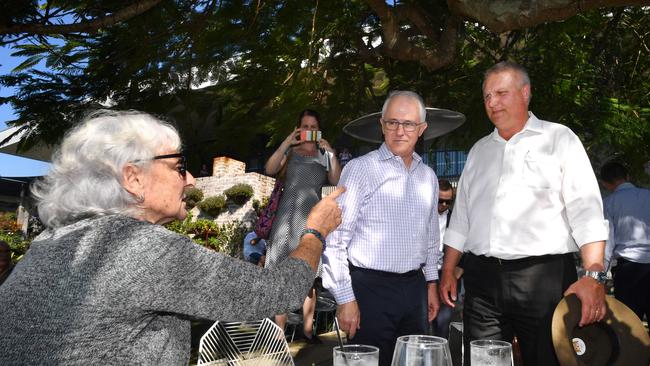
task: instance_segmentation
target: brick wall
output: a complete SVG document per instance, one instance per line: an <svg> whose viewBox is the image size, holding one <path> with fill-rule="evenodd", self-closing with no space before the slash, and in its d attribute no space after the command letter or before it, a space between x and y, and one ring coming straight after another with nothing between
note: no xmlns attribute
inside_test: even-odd
<svg viewBox="0 0 650 366"><path fill-rule="evenodd" d="M215 222L219 224L228 223L235 220L240 220L253 226L257 218L252 207L253 200L256 199L262 202L263 198L270 196L276 179L257 173L245 173L246 164L242 162L228 157L216 157L213 161L213 175L208 177L196 178L196 187L202 190L204 194L204 198L223 194L224 191L236 184L243 183L248 184L253 187L254 195L244 206L231 205L216 218ZM197 207L191 210L194 216L201 218L205 216Z"/></svg>

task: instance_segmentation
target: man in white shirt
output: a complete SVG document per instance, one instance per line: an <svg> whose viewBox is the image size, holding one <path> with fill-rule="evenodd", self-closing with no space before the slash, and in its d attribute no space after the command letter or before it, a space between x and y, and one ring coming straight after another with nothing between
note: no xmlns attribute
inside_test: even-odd
<svg viewBox="0 0 650 366"><path fill-rule="evenodd" d="M439 179L438 219L440 234L440 245L439 249L441 254L443 251L443 240L446 229L449 224L452 209L454 192L451 183L445 179ZM434 335L445 338L449 337L449 326L453 313L453 309L442 302L437 316L432 323L433 331ZM441 255L438 262L439 277L443 262L443 256ZM456 277L459 278L462 273L462 269L457 268Z"/></svg>
<svg viewBox="0 0 650 366"><path fill-rule="evenodd" d="M612 271L614 275L614 293L616 298L624 303L638 315L640 319L650 316L650 190L636 187L629 180L629 176L625 167L617 162L609 162L601 167L600 177L603 186L612 193L604 199L605 215L609 222L610 231L605 253L606 269L615 258L617 262L616 266Z"/></svg>
<svg viewBox="0 0 650 366"><path fill-rule="evenodd" d="M346 187L346 191L338 200L342 210L343 222L328 238L323 258L323 286L333 294L338 304L337 316L341 329L346 332L350 343L373 345L379 347L379 366L390 365L397 336L409 334L426 334L431 320L436 316L439 306L437 286L438 273L437 268L439 238L437 218L438 187L436 175L414 151L417 141L427 127L424 103L418 94L407 91L393 91L385 101L380 122L385 141L378 149L350 161L343 170L339 184Z"/></svg>
<svg viewBox="0 0 650 366"><path fill-rule="evenodd" d="M600 321L605 315L604 265L603 260L608 227L603 217L602 204L598 184L586 153L578 137L566 126L541 120L528 111L531 89L529 78L524 68L512 62L501 62L486 71L483 87L484 107L489 118L495 126L493 133L481 139L472 147L459 183L453 214L444 238L445 252L440 293L444 302L453 307L458 292L453 272L462 254L464 259L464 277L465 294L463 312L465 343L475 339L496 339L511 341L515 335L519 340L525 366L558 364L552 348L550 321L554 308L564 295L575 293L582 302L580 326ZM572 254L579 251L588 275L578 280Z"/></svg>

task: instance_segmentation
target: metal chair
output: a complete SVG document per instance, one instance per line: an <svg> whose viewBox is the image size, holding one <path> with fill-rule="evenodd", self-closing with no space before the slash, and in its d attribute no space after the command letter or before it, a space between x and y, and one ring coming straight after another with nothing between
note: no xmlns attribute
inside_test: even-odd
<svg viewBox="0 0 650 366"><path fill-rule="evenodd" d="M296 329L303 323L303 319L302 314L299 314L295 312L291 312L287 314L287 318L285 328L285 336L288 337L289 326L290 327L292 327L291 336L289 342L293 342L295 337Z"/></svg>
<svg viewBox="0 0 650 366"><path fill-rule="evenodd" d="M197 365L221 365L225 366L244 365L257 365L261 366L272 365L294 365L283 330L269 319L248 322L222 322L218 321L201 337L199 345L199 355Z"/></svg>

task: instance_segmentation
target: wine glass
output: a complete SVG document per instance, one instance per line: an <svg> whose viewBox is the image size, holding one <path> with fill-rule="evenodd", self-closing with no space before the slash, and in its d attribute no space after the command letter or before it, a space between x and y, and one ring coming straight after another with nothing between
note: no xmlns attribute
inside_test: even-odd
<svg viewBox="0 0 650 366"><path fill-rule="evenodd" d="M513 364L512 346L509 342L496 340L475 340L470 342L470 358L472 366L512 366Z"/></svg>
<svg viewBox="0 0 650 366"><path fill-rule="evenodd" d="M398 338L392 360L392 366L452 366L450 351L447 340L443 338L439 337L424 335L407 335Z"/></svg>
<svg viewBox="0 0 650 366"><path fill-rule="evenodd" d="M372 346L355 344L353 345L347 345L337 346L333 348L333 366L378 366L379 356L379 348Z"/></svg>

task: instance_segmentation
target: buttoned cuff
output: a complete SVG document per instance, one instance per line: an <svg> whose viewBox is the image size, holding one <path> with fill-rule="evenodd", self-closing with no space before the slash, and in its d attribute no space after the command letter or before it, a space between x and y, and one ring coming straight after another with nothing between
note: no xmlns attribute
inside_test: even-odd
<svg viewBox="0 0 650 366"><path fill-rule="evenodd" d="M333 289L329 289L336 301L338 305L340 305L354 301L356 299L351 285L349 285Z"/></svg>
<svg viewBox="0 0 650 366"><path fill-rule="evenodd" d="M425 277L426 282L438 280L438 271L435 265L433 266L426 266L423 268L423 272Z"/></svg>
<svg viewBox="0 0 650 366"><path fill-rule="evenodd" d="M601 241L605 241L608 239L609 229L609 224L607 220L592 220L580 226L580 228L573 231L572 234L573 237L578 246L581 247L586 244Z"/></svg>

